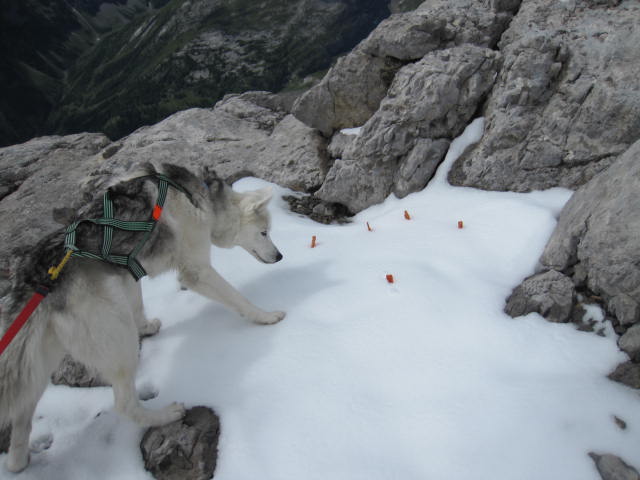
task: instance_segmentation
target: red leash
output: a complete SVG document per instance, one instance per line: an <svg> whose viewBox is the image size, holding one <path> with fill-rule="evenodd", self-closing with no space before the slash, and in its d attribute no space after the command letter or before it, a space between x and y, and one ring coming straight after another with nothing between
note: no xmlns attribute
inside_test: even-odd
<svg viewBox="0 0 640 480"><path fill-rule="evenodd" d="M47 295L50 291L45 287L39 286L34 294L7 330L0 340L0 356L2 354L29 318L40 303Z"/></svg>

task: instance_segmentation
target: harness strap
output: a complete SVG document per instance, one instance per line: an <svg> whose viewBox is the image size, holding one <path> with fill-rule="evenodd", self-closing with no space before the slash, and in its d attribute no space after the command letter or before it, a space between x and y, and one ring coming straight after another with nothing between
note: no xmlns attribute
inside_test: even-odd
<svg viewBox="0 0 640 480"><path fill-rule="evenodd" d="M114 218L114 207L108 191L103 195L103 218L93 219L83 219L75 222L68 227L65 234L65 249L73 251L72 256L104 261L127 268L136 281L148 274L136 258L150 237L162 213L169 186L175 188L186 195L191 199L191 194L181 186L164 175L156 174L149 177L158 179L158 196L149 221L125 221ZM91 252L81 250L75 245L76 239L76 229L82 222L89 222L97 225L104 226L102 247L99 255ZM125 255L111 254L114 229L137 232L144 232L144 235L129 254Z"/></svg>

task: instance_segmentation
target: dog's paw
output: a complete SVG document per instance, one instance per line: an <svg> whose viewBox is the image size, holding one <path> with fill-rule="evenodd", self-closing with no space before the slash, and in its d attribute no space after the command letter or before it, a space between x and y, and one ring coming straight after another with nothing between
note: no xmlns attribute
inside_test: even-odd
<svg viewBox="0 0 640 480"><path fill-rule="evenodd" d="M18 473L22 471L29 465L30 457L28 450L25 454L22 451L20 455L16 455L11 452L9 452L5 462L5 466L7 470L13 473Z"/></svg>
<svg viewBox="0 0 640 480"><path fill-rule="evenodd" d="M140 337L145 337L152 336L158 333L160 329L162 324L160 320L155 318L145 322L139 329L139 333Z"/></svg>
<svg viewBox="0 0 640 480"><path fill-rule="evenodd" d="M167 421L164 423L170 423L182 419L186 414L186 409L184 405L185 404L174 402L163 409L167 417Z"/></svg>
<svg viewBox="0 0 640 480"><path fill-rule="evenodd" d="M254 320L254 323L265 325L269 325L274 324L280 321L285 318L287 312L279 311L273 312L265 312L261 317Z"/></svg>
<svg viewBox="0 0 640 480"><path fill-rule="evenodd" d="M36 438L32 441L30 445L30 449L31 453L37 454L49 449L53 443L53 434L49 433Z"/></svg>

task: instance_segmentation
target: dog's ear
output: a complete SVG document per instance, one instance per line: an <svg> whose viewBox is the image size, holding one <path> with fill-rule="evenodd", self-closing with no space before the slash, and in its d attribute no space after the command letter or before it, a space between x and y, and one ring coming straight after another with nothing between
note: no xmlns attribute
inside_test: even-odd
<svg viewBox="0 0 640 480"><path fill-rule="evenodd" d="M266 188L245 193L244 193L240 204L242 209L247 213L255 212L265 209L273 194L271 186Z"/></svg>
<svg viewBox="0 0 640 480"><path fill-rule="evenodd" d="M264 188L256 191L257 197L256 203L254 207L255 210L259 210L265 208L273 196L273 191L271 186Z"/></svg>

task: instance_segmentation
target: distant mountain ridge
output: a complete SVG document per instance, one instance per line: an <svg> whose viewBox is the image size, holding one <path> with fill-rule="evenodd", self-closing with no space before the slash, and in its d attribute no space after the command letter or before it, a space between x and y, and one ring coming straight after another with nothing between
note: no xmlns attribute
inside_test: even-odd
<svg viewBox="0 0 640 480"><path fill-rule="evenodd" d="M308 74L327 69L336 56L348 51L389 15L389 4L398 9L413 9L420 1L360 0L288 0L255 2L250 0L51 0L46 3L36 0L7 0L0 12L0 88L3 93L0 102L0 145L10 145L42 134L102 131L115 140L143 125L154 123L179 110L190 107L212 105L227 93L249 90L279 90L290 84L302 84Z"/></svg>

